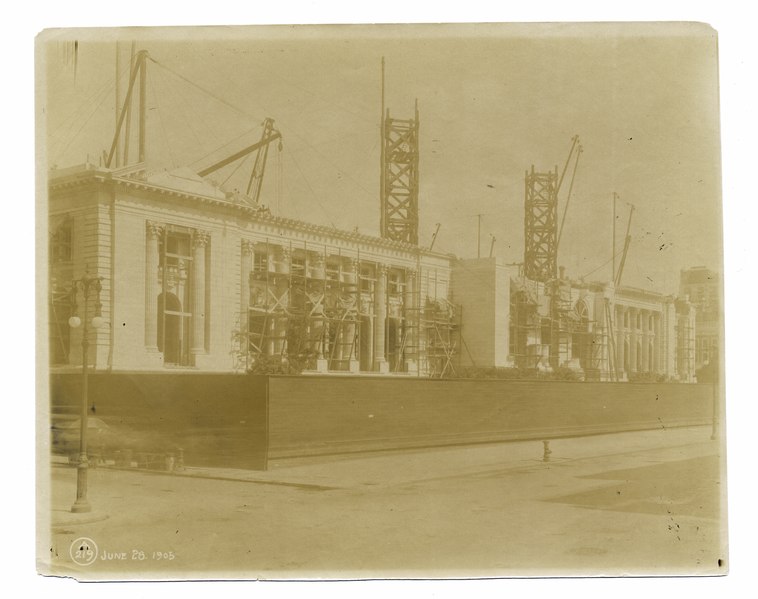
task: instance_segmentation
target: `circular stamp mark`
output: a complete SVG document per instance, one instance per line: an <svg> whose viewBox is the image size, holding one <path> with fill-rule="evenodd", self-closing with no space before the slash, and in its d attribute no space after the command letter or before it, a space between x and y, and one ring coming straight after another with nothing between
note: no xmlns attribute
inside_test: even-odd
<svg viewBox="0 0 758 599"><path fill-rule="evenodd" d="M70 555L74 563L83 566L88 566L96 561L98 554L98 548L96 543L91 539L87 537L80 537L73 541L70 547Z"/></svg>

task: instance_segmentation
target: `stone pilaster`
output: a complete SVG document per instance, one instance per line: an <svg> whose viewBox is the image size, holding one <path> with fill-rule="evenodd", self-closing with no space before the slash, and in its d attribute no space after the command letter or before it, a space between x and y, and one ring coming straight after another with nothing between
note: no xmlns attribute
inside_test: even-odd
<svg viewBox="0 0 758 599"><path fill-rule="evenodd" d="M641 349L642 351L640 372L648 372L652 369L649 368L650 364L650 356L649 351L650 337L649 320L650 314L648 310L641 310Z"/></svg>
<svg viewBox="0 0 758 599"><path fill-rule="evenodd" d="M146 224L146 258L145 263L146 269L145 304L145 345L149 351L158 352L158 297L161 292L158 282L159 254L159 244L165 228L160 224L148 220Z"/></svg>
<svg viewBox="0 0 758 599"><path fill-rule="evenodd" d="M419 312L416 307L417 270L406 270L405 279L404 310L406 333L406 346L411 348L411 355L406 361L406 371L411 374L418 374L418 363L417 359L418 349L418 340Z"/></svg>
<svg viewBox="0 0 758 599"><path fill-rule="evenodd" d="M663 370L660 357L661 355L661 314L657 312L653 314L653 366L655 373L660 374Z"/></svg>
<svg viewBox="0 0 758 599"><path fill-rule="evenodd" d="M241 349L246 357L249 348L247 336L248 332L250 300L251 291L250 280L252 275L253 263L255 248L255 243L248 240L242 240L241 245L240 298L240 318L239 331L241 335Z"/></svg>
<svg viewBox="0 0 758 599"><path fill-rule="evenodd" d="M246 240L242 240L241 245L241 284L240 288L241 308L241 313L247 321L247 315L249 307L250 297L250 277L251 277L255 246L254 242Z"/></svg>
<svg viewBox="0 0 758 599"><path fill-rule="evenodd" d="M626 372L625 363L626 359L625 350L626 330L624 325L625 309L622 307L616 307L616 316L615 321L616 333L617 367L618 378L623 379L628 373Z"/></svg>
<svg viewBox="0 0 758 599"><path fill-rule="evenodd" d="M210 240L210 234L204 231L196 230L193 236L193 271L191 292L192 304L192 336L191 353L196 354L205 353L205 331L206 309L206 249Z"/></svg>
<svg viewBox="0 0 758 599"><path fill-rule="evenodd" d="M351 372L359 372L360 367L358 351L359 351L356 334L356 322L353 320L358 318L359 293L358 274L359 265L356 259L351 258L347 258L344 273L344 281L348 288L351 298L354 303L354 310L349 322L347 322L343 332L343 341L346 345L345 349L349 353L345 357L348 361L348 370Z"/></svg>
<svg viewBox="0 0 758 599"><path fill-rule="evenodd" d="M385 352L385 332L387 312L386 298L387 278L388 270L387 266L383 264L378 264L376 272L376 281L374 299L374 311L375 315L374 324L374 371L385 373L389 372L389 364L386 359Z"/></svg>
<svg viewBox="0 0 758 599"><path fill-rule="evenodd" d="M290 248L286 246L281 248L277 267L276 272L283 274L290 274L292 253Z"/></svg>
<svg viewBox="0 0 758 599"><path fill-rule="evenodd" d="M637 324L637 318L638 310L634 308L629 309L630 340L629 344L630 352L629 361L630 373L636 373L638 369L637 366L638 355L637 348L638 335Z"/></svg>

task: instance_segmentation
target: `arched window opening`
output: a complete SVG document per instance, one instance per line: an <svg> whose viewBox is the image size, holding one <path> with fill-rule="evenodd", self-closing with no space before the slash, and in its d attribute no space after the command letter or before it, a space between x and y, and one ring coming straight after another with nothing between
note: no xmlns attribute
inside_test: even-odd
<svg viewBox="0 0 758 599"><path fill-rule="evenodd" d="M168 225L159 241L159 264L158 273L161 289L157 298L158 306L157 339L158 348L163 354L164 365L183 366L193 366L190 350L192 315L190 297L192 281L192 232L186 228Z"/></svg>
<svg viewBox="0 0 758 599"><path fill-rule="evenodd" d="M175 294L166 292L159 295L158 300L158 336L157 343L159 351L163 352L164 363L168 365L189 365L189 331L190 315L182 311L182 306L180 300Z"/></svg>

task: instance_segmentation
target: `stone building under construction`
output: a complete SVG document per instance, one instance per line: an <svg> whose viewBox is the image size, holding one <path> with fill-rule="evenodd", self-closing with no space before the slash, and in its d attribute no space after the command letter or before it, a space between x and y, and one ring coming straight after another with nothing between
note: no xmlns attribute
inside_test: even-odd
<svg viewBox="0 0 758 599"><path fill-rule="evenodd" d="M381 236L373 237L273 215L258 202L268 145L281 136L268 118L260 141L199 172L188 168L151 172L145 167L145 96L147 52L134 56L129 85L110 150L97 165L89 163L48 172L50 356L53 369L78 367L82 329L69 327L69 319L78 309L71 283L86 274L101 278L102 290L89 309L101 314L107 326L91 331L90 363L98 370L144 372L188 369L215 372L245 371L265 363L284 364L297 360L304 372L439 377L458 377L464 369L516 368L548 373L566 369L586 380L620 381L641 378L664 378L688 382L694 380L695 311L689 301L620 285L621 264L615 282L569 281L558 268L557 199L564 174L526 172L524 264L506 267L493 258L464 259L418 246L419 110L409 119L394 119L381 103ZM207 175L253 153L257 154L246 192L224 190ZM129 114L139 86L139 146L137 162L119 161L117 149L129 139Z"/></svg>
<svg viewBox="0 0 758 599"><path fill-rule="evenodd" d="M306 372L398 374L432 377L456 376L461 366L526 368L548 371L566 367L591 380L626 380L642 374L660 375L684 381L693 381L695 311L687 301L642 290L599 283L581 283L560 277L544 283L525 278L522 267L500 265L495 258L466 259L426 250L407 243L353 233L274 216L224 192L187 169L150 177L141 169L109 169L88 164L51 173L49 193L50 235L50 350L53 367L77 366L80 329L70 329L70 282L86 272L102 277L101 312L109 326L93 331L91 358L94 368L118 371L151 371L173 369L235 372L249 367L262 357L306 356Z"/></svg>

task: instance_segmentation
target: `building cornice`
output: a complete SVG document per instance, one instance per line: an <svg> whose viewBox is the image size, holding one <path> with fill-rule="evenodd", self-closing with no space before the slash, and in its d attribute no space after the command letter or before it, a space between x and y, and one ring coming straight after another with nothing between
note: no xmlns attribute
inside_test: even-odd
<svg viewBox="0 0 758 599"><path fill-rule="evenodd" d="M187 192L158 185L142 180L126 177L115 176L111 171L100 169L91 165L87 165L80 171L58 177L51 176L49 183L50 192L61 191L95 183L104 184L114 184L129 189L159 194L168 197L184 200L233 211L241 214L252 222L307 234L335 238L348 242L356 243L418 255L450 260L450 255L426 250L413 245L364 234L306 222L274 215L238 201Z"/></svg>
<svg viewBox="0 0 758 599"><path fill-rule="evenodd" d="M616 296L620 298L635 299L652 299L661 302L670 302L674 300L676 296L669 295L659 292L633 287L624 287L616 287Z"/></svg>

